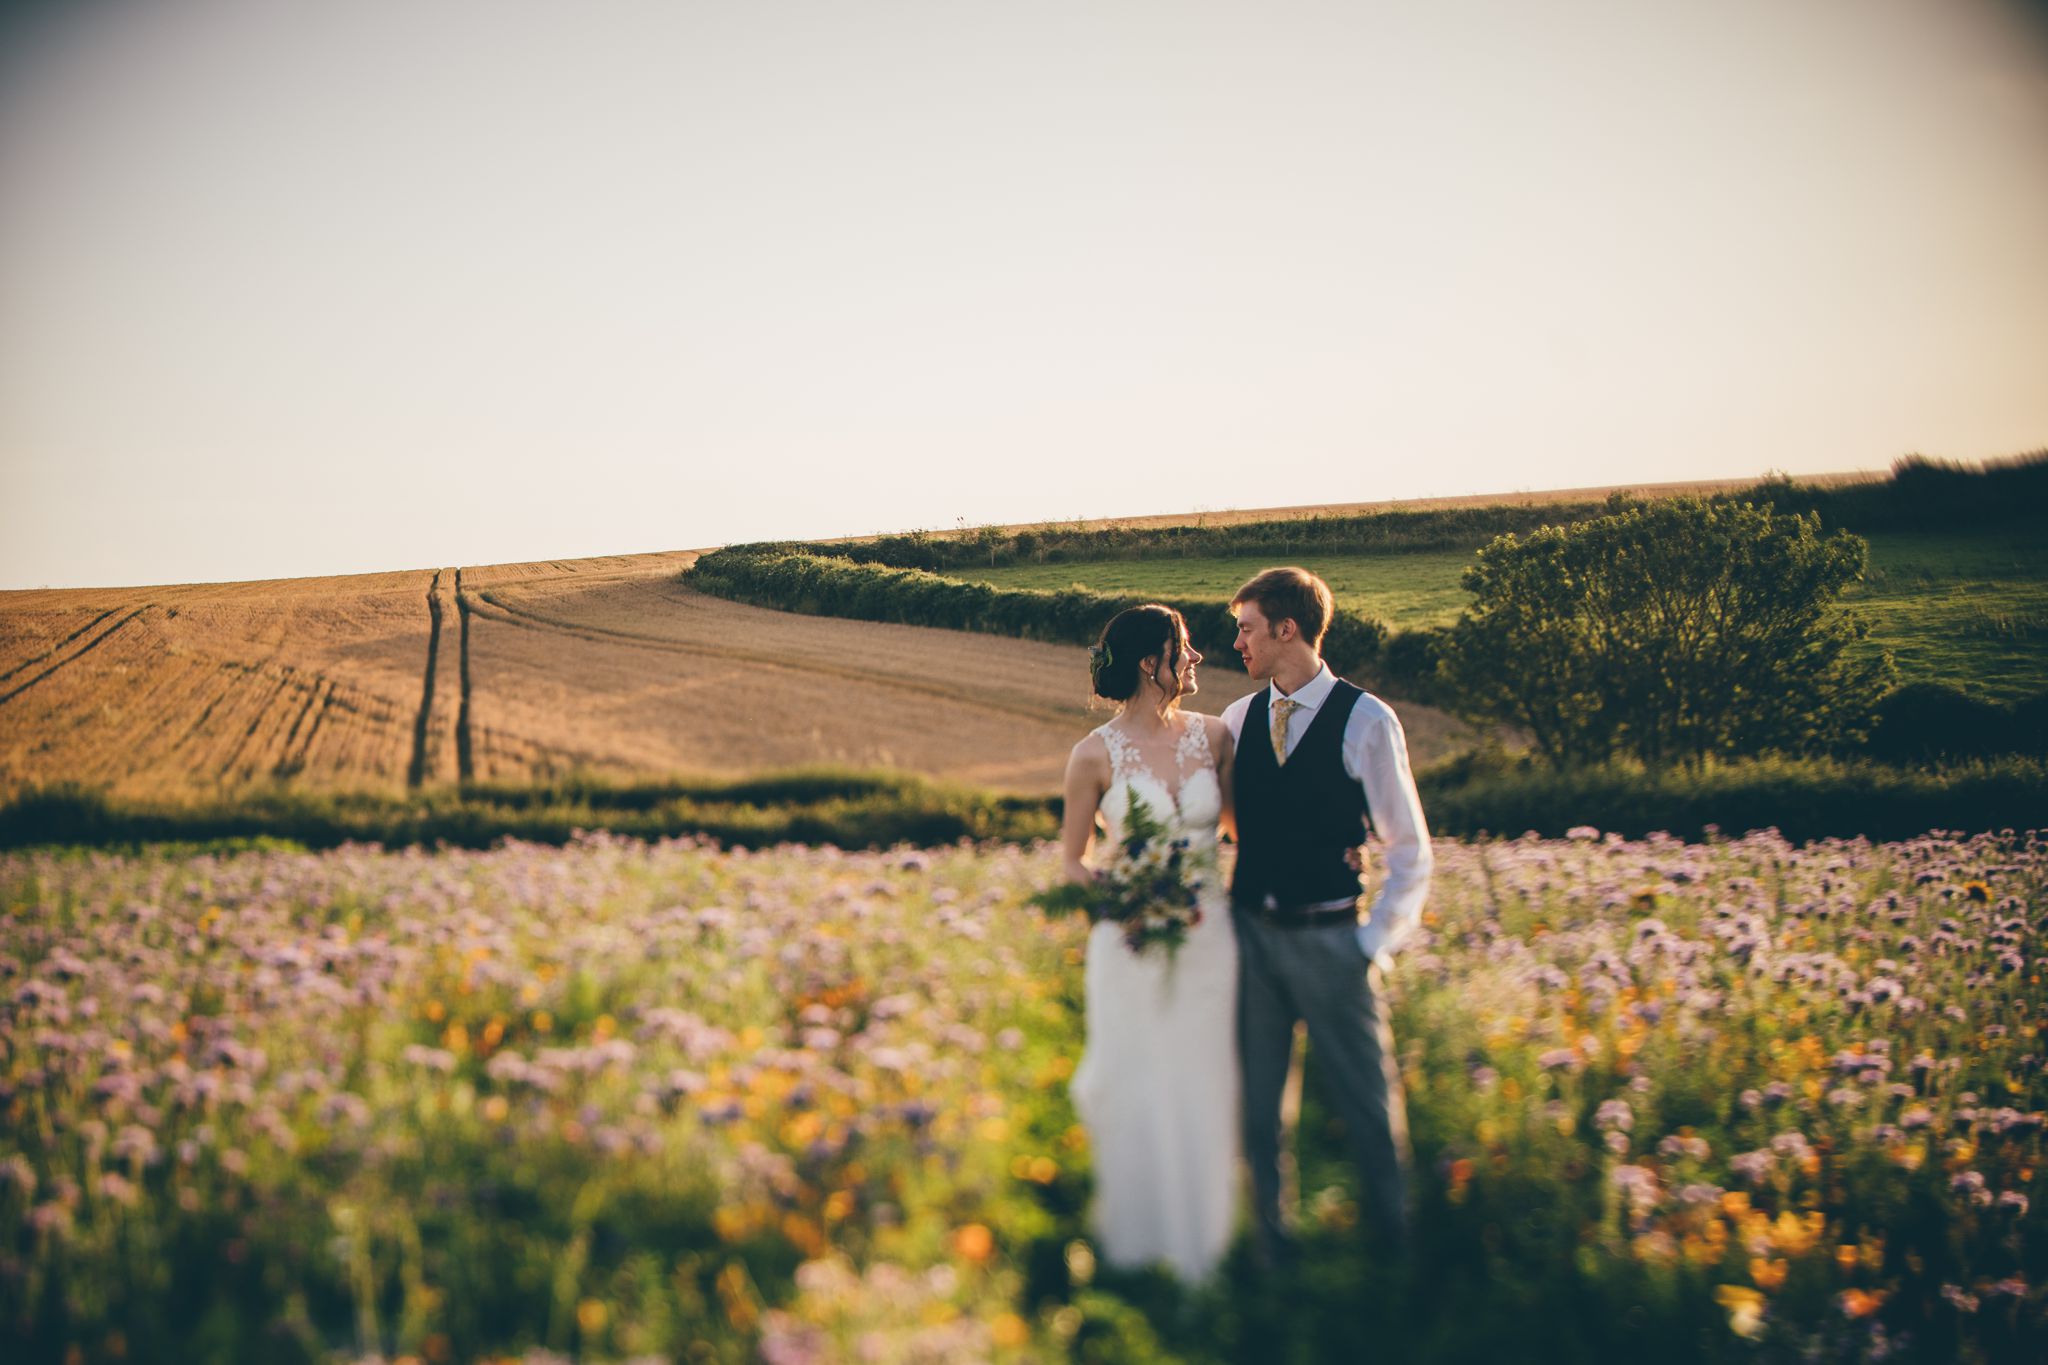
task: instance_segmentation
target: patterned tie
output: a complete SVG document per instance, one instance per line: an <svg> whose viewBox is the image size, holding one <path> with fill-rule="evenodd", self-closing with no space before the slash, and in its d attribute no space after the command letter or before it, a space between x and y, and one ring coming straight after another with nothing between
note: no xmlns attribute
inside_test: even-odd
<svg viewBox="0 0 2048 1365"><path fill-rule="evenodd" d="M1298 702L1285 697L1273 699L1270 710L1271 743L1277 765L1284 766L1287 759L1286 742L1288 723L1291 713L1302 705Z"/></svg>

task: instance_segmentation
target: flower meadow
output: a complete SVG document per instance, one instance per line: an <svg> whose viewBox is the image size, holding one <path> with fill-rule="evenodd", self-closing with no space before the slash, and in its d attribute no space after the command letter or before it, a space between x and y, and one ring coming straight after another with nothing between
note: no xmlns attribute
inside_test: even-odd
<svg viewBox="0 0 2048 1365"><path fill-rule="evenodd" d="M2048 1359L2048 1244L2036 1206L2044 1157L2043 901L2048 842L2033 833L1791 845L1771 832L1694 844L1577 832L1569 839L1442 843L1426 927L1392 977L1416 1158L1418 1244L1405 1264L1369 1253L1311 1054L1299 1125L1304 1259L1262 1276L1241 1246L1218 1283L1200 1290L1098 1264L1087 1239L1088 1145L1065 1094L1085 1034L1079 998L1087 924L1026 905L1059 871L1048 845L850 852L792 845L754 851L587 834L560 848L15 854L0 872L0 1356L49 1361L900 1361L1401 1359L2030 1360Z"/></svg>

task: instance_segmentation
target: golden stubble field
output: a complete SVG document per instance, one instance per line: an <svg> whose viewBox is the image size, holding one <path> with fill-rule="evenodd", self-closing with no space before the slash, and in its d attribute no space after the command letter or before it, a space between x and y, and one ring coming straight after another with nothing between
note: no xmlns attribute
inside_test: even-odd
<svg viewBox="0 0 2048 1365"><path fill-rule="evenodd" d="M1078 648L914 627L796 616L695 594L680 582L695 550L586 559L224 584L0 592L0 800L30 786L71 781L127 797L213 795L284 782L319 789L400 789L469 779L514 782L581 771L610 776L734 775L816 764L887 767L1006 790L1055 791L1071 742L1109 713L1089 704L1084 655ZM1089 524L1133 526L1343 515L1396 508L1588 500L1616 490L1598 487L1401 502L1206 511ZM1472 742L1473 731L1442 712L1398 702L1417 768L1451 757ZM1250 686L1241 672L1208 666L1196 708L1216 712ZM1630 486L1635 495L1720 492L1746 480ZM1801 476L1804 482L1852 482L1875 474Z"/></svg>
<svg viewBox="0 0 2048 1365"><path fill-rule="evenodd" d="M883 766L1012 791L1055 791L1069 745L1108 712L1088 705L1085 657L1078 648L921 628L799 616L740 605L692 592L679 581L693 551L249 583L0 593L0 798L34 785L73 781L128 797L209 795L282 782L322 789L390 789L473 780L516 781L582 771L609 775L740 774L815 764ZM1456 752L1470 732L1438 712L1403 706L1418 767ZM1240 672L1206 667L1199 709L1216 711L1250 685Z"/></svg>

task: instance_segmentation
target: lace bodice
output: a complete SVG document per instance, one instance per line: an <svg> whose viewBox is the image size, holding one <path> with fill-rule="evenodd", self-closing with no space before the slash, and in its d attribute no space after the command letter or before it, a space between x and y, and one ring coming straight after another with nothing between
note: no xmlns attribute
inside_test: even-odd
<svg viewBox="0 0 2048 1365"><path fill-rule="evenodd" d="M1119 840L1133 794L1142 798L1154 817L1176 834L1206 845L1215 843L1222 807L1222 795L1215 762L1203 720L1198 714L1178 717L1181 728L1174 755L1174 771L1165 779L1153 771L1136 743L1116 719L1095 730L1105 743L1111 761L1112 779L1100 805L1111 844Z"/></svg>

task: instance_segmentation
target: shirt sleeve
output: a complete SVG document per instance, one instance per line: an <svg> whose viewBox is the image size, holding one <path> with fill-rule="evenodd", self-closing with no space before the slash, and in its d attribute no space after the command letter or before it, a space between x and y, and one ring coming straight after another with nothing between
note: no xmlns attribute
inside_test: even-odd
<svg viewBox="0 0 2048 1365"><path fill-rule="evenodd" d="M1435 863L1430 838L1410 768L1403 729L1393 711L1382 704L1369 708L1360 703L1347 727L1345 757L1347 769L1363 786L1374 833L1380 843L1384 875L1366 922L1358 928L1359 943L1368 959L1382 963L1416 933Z"/></svg>

